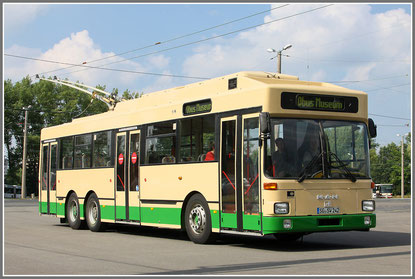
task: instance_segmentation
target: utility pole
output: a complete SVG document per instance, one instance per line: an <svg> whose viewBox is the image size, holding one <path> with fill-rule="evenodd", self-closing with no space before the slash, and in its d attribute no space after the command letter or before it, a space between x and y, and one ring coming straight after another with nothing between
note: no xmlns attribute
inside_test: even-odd
<svg viewBox="0 0 415 279"><path fill-rule="evenodd" d="M404 197L404 135L402 135L401 148L401 194L402 200Z"/></svg>
<svg viewBox="0 0 415 279"><path fill-rule="evenodd" d="M404 137L409 134L408 133L403 135L397 134L397 136L401 136L402 137L401 140L401 197L403 200L404 196Z"/></svg>
<svg viewBox="0 0 415 279"><path fill-rule="evenodd" d="M280 51L282 50L278 51L277 60L277 73L281 73L281 55L282 51Z"/></svg>
<svg viewBox="0 0 415 279"><path fill-rule="evenodd" d="M23 152L22 170L22 174L21 199L24 199L26 196L26 164L27 144L27 127L28 113L29 115L28 109L32 106L30 106L22 108L25 110L24 133Z"/></svg>

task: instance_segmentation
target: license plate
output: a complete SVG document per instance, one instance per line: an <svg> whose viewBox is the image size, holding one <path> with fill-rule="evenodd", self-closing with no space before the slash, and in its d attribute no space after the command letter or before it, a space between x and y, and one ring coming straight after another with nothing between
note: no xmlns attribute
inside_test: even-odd
<svg viewBox="0 0 415 279"><path fill-rule="evenodd" d="M337 207L325 207L323 208L317 208L317 214L338 214L339 212L339 208Z"/></svg>

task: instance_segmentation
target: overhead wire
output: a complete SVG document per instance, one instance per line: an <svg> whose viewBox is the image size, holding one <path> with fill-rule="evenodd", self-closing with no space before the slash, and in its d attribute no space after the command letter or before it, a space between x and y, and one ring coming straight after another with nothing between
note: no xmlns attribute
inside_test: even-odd
<svg viewBox="0 0 415 279"><path fill-rule="evenodd" d="M326 5L294 14L280 18L263 23L254 25L233 31L218 35L203 39L183 44L157 51L152 52L145 54L116 61L101 65L99 67L105 66L109 65L123 62L160 53L168 51L187 46L192 45L211 40L237 33L251 29L269 24L280 21L297 16L305 14L328 7L335 4L328 4ZM66 73L62 74L65 75L77 72L84 71L85 69L80 70Z"/></svg>
<svg viewBox="0 0 415 279"><path fill-rule="evenodd" d="M408 118L404 118L393 116L392 116L377 114L369 113L369 115L372 115L380 117L391 118L395 119L408 120L412 120Z"/></svg>
<svg viewBox="0 0 415 279"><path fill-rule="evenodd" d="M115 57L145 49L164 44L177 40L191 36L210 30L214 29L233 23L240 21L274 10L288 6L290 4L285 4L280 6L269 9L259 12L240 18L227 22L210 27L197 31L182 35L169 39L162 41L157 42L152 44L127 51L108 56L98 59L84 62L80 65L92 63L104 60ZM76 67L75 65L69 67L57 69L45 72L40 73L39 75L43 75L49 73L63 70L71 68Z"/></svg>
<svg viewBox="0 0 415 279"><path fill-rule="evenodd" d="M79 67L84 68L80 70L66 73L62 74L65 75L85 70L88 69L97 69L115 71L130 73L142 74L162 76L177 77L184 78L207 79L209 78L195 77L184 76L178 75L174 75L154 73L143 72L127 70L108 68L101 68L104 66L127 61L151 55L187 46L210 40L230 35L236 33L254 28L290 18L308 13L328 7L335 4L329 4L301 12L277 19L263 23L251 26L233 31L219 35L195 41L184 44L161 50L125 59L97 66L80 65L72 63L54 61L52 60L41 59L9 54L3 54L6 56L24 59L29 59L44 62L54 63Z"/></svg>
<svg viewBox="0 0 415 279"><path fill-rule="evenodd" d="M402 77L408 77L408 74L404 74L406 75L398 75L386 77L377 78L364 80L355 80L333 81L325 81L328 83L354 83L363 82L374 81L381 80L392 79Z"/></svg>
<svg viewBox="0 0 415 279"><path fill-rule="evenodd" d="M181 78L199 79L203 80L206 79L210 79L207 77L200 77L188 76L180 75L164 74L147 72L137 71L118 69L110 68L106 68L95 66L81 65L65 62L35 58L16 55L7 54L3 54L6 56L23 59L30 60L38 61L42 62L51 63L57 64L68 65L90 69L96 69L121 72L148 75L163 76Z"/></svg>

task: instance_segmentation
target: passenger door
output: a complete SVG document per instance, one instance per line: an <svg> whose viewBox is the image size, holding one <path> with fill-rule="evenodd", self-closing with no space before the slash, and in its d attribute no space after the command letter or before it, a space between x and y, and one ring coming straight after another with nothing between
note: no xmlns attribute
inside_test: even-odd
<svg viewBox="0 0 415 279"><path fill-rule="evenodd" d="M57 214L56 191L56 181L57 159L57 142L52 142L50 143L44 143L42 146L42 155L40 185L40 212L48 214Z"/></svg>
<svg viewBox="0 0 415 279"><path fill-rule="evenodd" d="M122 132L116 134L116 153L115 190L116 202L115 212L116 220L129 221L140 221L139 196L139 173L140 151L140 131L135 128L134 130Z"/></svg>
<svg viewBox="0 0 415 279"><path fill-rule="evenodd" d="M222 118L220 124L221 135L220 164L220 190L221 229L241 231L252 231L257 232L261 231L260 180L260 170L259 127L257 114L241 115Z"/></svg>

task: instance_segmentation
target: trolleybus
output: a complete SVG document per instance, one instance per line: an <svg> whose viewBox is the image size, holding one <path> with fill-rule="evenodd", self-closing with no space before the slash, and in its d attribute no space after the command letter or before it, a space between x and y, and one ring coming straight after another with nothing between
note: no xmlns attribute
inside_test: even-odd
<svg viewBox="0 0 415 279"><path fill-rule="evenodd" d="M300 81L296 76L259 72L241 72L145 95L139 98L118 103L114 109L101 114L75 119L69 123L41 130L39 200L39 212L43 215L53 215L68 223L71 228L78 229L85 224L93 231L104 230L107 223L113 223L181 229L186 231L190 239L196 243L210 242L219 234L273 235L282 239L295 239L305 234L316 232L356 230L366 231L376 226L375 203L372 197L373 184L369 170L369 137L376 137L376 127L368 115L368 98L366 93L320 82Z"/></svg>

